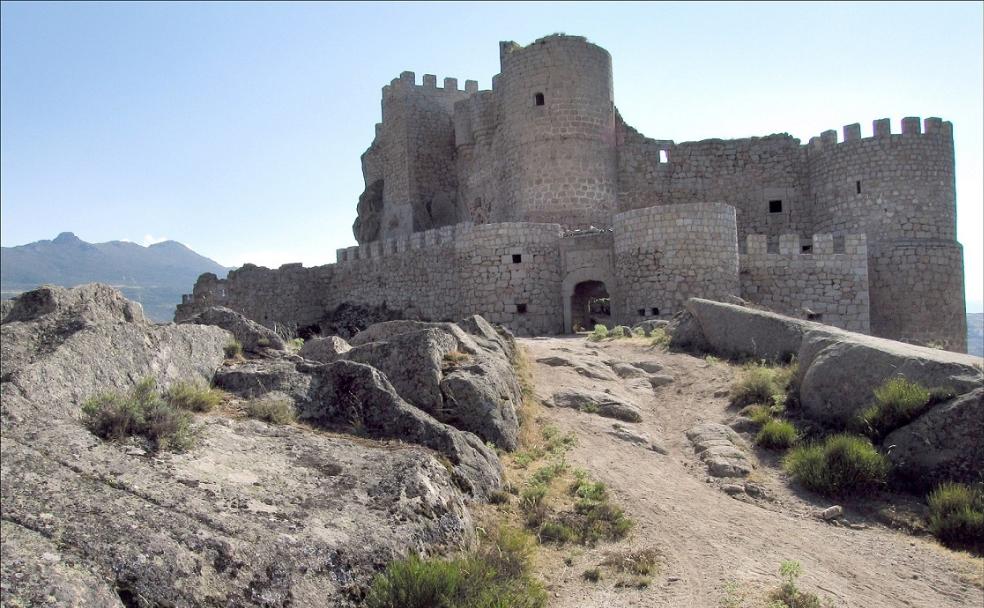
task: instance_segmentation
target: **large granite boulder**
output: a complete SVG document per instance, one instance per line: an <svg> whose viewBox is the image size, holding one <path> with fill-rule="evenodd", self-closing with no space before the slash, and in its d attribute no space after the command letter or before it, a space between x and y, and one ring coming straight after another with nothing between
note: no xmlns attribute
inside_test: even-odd
<svg viewBox="0 0 984 608"><path fill-rule="evenodd" d="M981 359L962 354L831 329L805 330L802 347L799 352L799 396L803 412L812 418L828 425L841 426L872 403L874 390L893 377L902 376L927 388L945 388L959 395L984 385L984 374L975 366Z"/></svg>
<svg viewBox="0 0 984 608"><path fill-rule="evenodd" d="M244 351L259 354L265 353L266 349L283 350L287 347L282 338L274 331L247 318L241 314L225 307L210 307L200 313L180 322L184 323L217 326L227 330L233 334L236 340L241 343Z"/></svg>
<svg viewBox="0 0 984 608"><path fill-rule="evenodd" d="M944 481L956 481L966 483L978 482L984 469L984 388L980 388L933 407L915 421L890 433L883 442L893 466L893 472L915 487L927 490Z"/></svg>
<svg viewBox="0 0 984 608"><path fill-rule="evenodd" d="M684 342L700 345L705 344L719 354L733 358L751 357L773 361L787 361L798 354L806 328L823 328L820 324L810 323L769 312L736 305L694 298L687 301L686 308L700 330L700 336L692 335L694 328L686 319L685 315L671 327L672 345L687 346Z"/></svg>
<svg viewBox="0 0 984 608"><path fill-rule="evenodd" d="M574 409L585 412L629 422L640 422L642 417L637 405L609 393L589 389L565 388L554 393L548 401L548 405Z"/></svg>
<svg viewBox="0 0 984 608"><path fill-rule="evenodd" d="M337 336L331 336L327 337L317 337L306 340L298 354L305 359L325 363L329 363L336 360L345 353L351 350L351 346L343 339Z"/></svg>
<svg viewBox="0 0 984 608"><path fill-rule="evenodd" d="M383 372L401 397L442 421L473 433L503 449L512 450L517 447L518 423L516 412L523 398L509 355L515 349L504 337L500 337L486 322L472 319L466 326L479 334L474 336L457 324L408 321L391 321L371 326L351 339L354 347L341 357L346 360L367 364Z"/></svg>
<svg viewBox="0 0 984 608"><path fill-rule="evenodd" d="M338 368L276 359L243 365L282 366L251 385L245 373L238 380L252 390L273 381L330 409L360 386L376 385L384 395L359 391L363 424L393 438L426 443L431 447L350 439L295 426L280 427L218 413L196 416L199 444L186 453L149 456L135 444L106 442L93 435L79 421L80 406L90 396L105 391L130 389L139 379L150 376L164 386L176 381L208 381L224 361L223 348L233 336L213 325L153 325L143 321L112 289L89 288L28 295L18 314L2 323L3 379L0 389L0 504L3 514L0 602L4 605L90 606L277 606L298 605L350 607L358 605L375 573L388 561L409 551L429 553L466 546L473 533L460 487L472 484L477 494L498 484L496 457L476 437L441 424L397 398L382 377L365 382L376 371L347 361ZM293 376L307 374L307 387Z"/></svg>

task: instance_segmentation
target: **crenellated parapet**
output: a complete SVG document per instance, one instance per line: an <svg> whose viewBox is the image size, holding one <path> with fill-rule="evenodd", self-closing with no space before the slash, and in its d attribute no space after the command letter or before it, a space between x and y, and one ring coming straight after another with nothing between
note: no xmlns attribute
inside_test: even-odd
<svg viewBox="0 0 984 608"><path fill-rule="evenodd" d="M473 225L470 221L393 238L385 239L347 248L336 250L336 263L342 263L351 261L371 259L403 254L409 251L418 250L429 247L453 244L455 240L464 237L472 232Z"/></svg>
<svg viewBox="0 0 984 608"><path fill-rule="evenodd" d="M891 120L887 118L872 120L871 137L863 137L860 122L842 126L842 140L838 142L838 132L834 130L828 130L823 132L818 136L810 138L808 145L811 151L819 150L842 143L848 143L866 140L885 140L892 141L893 137ZM906 117L901 119L901 132L893 136L908 138L922 135L934 138L952 139L952 124L937 117L929 117L923 120L919 117Z"/></svg>
<svg viewBox="0 0 984 608"><path fill-rule="evenodd" d="M779 236L777 250L770 250L770 238L766 235L748 235L739 257L741 296L751 302L785 314L806 318L854 331L870 332L870 310L867 239L864 234L851 234L838 237L829 233L821 233L805 239L798 234L784 234Z"/></svg>

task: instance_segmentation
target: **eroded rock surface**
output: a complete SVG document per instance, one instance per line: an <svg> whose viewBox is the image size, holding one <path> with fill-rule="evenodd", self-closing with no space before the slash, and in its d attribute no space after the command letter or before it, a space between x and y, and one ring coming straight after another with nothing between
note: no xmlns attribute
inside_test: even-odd
<svg viewBox="0 0 984 608"><path fill-rule="evenodd" d="M240 342L244 351L254 353L263 353L266 349L285 350L285 344L282 338L274 331L247 318L241 314L224 307L212 307L181 322L183 323L218 326L232 333L236 340Z"/></svg>
<svg viewBox="0 0 984 608"><path fill-rule="evenodd" d="M3 547L0 599L4 605L95 606L169 605L174 606L356 606L374 574L392 559L413 550L430 553L463 546L474 534L465 503L468 490L476 497L499 485L499 461L477 436L442 423L402 399L379 370L354 362L317 363L282 358L253 360L225 367L223 349L233 334L212 324L150 325L120 294L102 285L71 289L46 288L14 304L2 323L3 373L0 408ZM218 369L217 379L242 396L282 395L294 400L306 421L333 431L358 425L365 436L399 439L389 443L327 434L301 426L278 426L221 413L196 415L200 442L188 452L148 454L135 443L111 443L95 437L78 420L83 401L99 392L128 390L143 377L153 377L163 388L177 381L209 381Z"/></svg>
<svg viewBox="0 0 984 608"><path fill-rule="evenodd" d="M298 353L302 358L323 363L329 363L335 361L342 355L352 349L350 344L340 337L334 336L327 337L317 337L307 340Z"/></svg>
<svg viewBox="0 0 984 608"><path fill-rule="evenodd" d="M567 388L554 393L549 401L549 405L574 409L628 422L638 422L642 420L641 413L636 405L614 395L606 392L575 388Z"/></svg>
<svg viewBox="0 0 984 608"><path fill-rule="evenodd" d="M747 477L755 467L747 455L743 442L736 432L726 425L714 423L705 423L694 427L687 431L686 435L693 445L695 452L707 467L709 475L713 477Z"/></svg>

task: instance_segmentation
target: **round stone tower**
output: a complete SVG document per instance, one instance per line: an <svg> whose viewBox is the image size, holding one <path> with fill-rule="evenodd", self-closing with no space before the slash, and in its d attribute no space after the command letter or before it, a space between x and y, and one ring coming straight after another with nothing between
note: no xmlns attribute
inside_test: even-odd
<svg viewBox="0 0 984 608"><path fill-rule="evenodd" d="M844 126L844 142L838 143L835 131L829 131L810 141L808 152L814 207L815 231L841 234L864 232L868 241L871 331L874 335L916 343L934 343L951 350L966 351L966 329L962 247L956 240L956 215L952 124L928 117L922 125L918 117L903 118L901 134L892 134L889 119L873 121L873 138L862 138L859 124Z"/></svg>
<svg viewBox="0 0 984 608"><path fill-rule="evenodd" d="M614 112L611 58L608 52L580 37L555 35L540 39L525 47L509 42L500 43L501 73L494 79L493 88L498 106L500 133L498 174L499 194L493 216L498 221L516 221L558 223L567 227L610 226L616 206L617 185Z"/></svg>

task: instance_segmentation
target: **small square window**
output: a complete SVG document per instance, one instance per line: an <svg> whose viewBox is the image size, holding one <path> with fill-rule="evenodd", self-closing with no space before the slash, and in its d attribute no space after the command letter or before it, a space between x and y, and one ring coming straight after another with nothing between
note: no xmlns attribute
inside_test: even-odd
<svg viewBox="0 0 984 608"><path fill-rule="evenodd" d="M668 151L666 150L659 150L659 163L668 163Z"/></svg>
<svg viewBox="0 0 984 608"><path fill-rule="evenodd" d="M544 94L540 92L534 94L534 102L536 106L541 106L545 105L545 101Z"/></svg>
<svg viewBox="0 0 984 608"><path fill-rule="evenodd" d="M518 264L522 262L522 255L520 254L512 254L512 261L514 264Z"/></svg>
<svg viewBox="0 0 984 608"><path fill-rule="evenodd" d="M812 253L812 245L805 245L801 246L801 252L804 253Z"/></svg>
<svg viewBox="0 0 984 608"><path fill-rule="evenodd" d="M775 200L769 200L769 213L782 213L782 200L777 199Z"/></svg>
<svg viewBox="0 0 984 608"><path fill-rule="evenodd" d="M861 182L862 181L858 180L856 182L856 192L857 194L861 194Z"/></svg>
<svg viewBox="0 0 984 608"><path fill-rule="evenodd" d="M525 314L527 311L527 304L525 303L516 304L516 310L518 314Z"/></svg>
<svg viewBox="0 0 984 608"><path fill-rule="evenodd" d="M651 309L653 317L654 316L658 316L660 313L659 314L659 309L658 307L654 307Z"/></svg>
<svg viewBox="0 0 984 608"><path fill-rule="evenodd" d="M637 310L638 315L641 316L645 316L645 308L641 308Z"/></svg>

